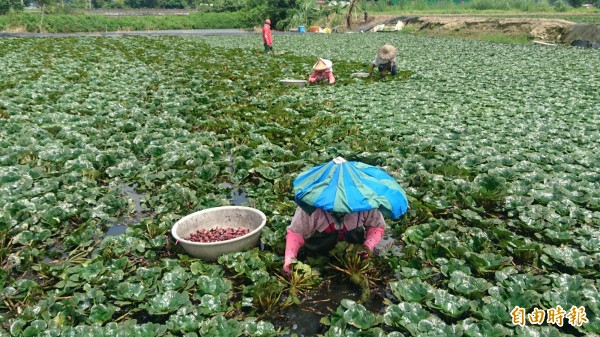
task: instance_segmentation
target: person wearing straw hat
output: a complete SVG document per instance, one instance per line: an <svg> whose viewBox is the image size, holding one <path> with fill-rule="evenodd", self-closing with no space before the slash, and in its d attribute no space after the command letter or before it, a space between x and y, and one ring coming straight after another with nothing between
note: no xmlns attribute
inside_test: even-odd
<svg viewBox="0 0 600 337"><path fill-rule="evenodd" d="M397 75L398 72L397 67L397 62L396 58L397 54L397 49L391 45L387 44L380 47L377 52L376 56L372 64L370 69L369 76L371 76L376 66L381 76L385 76L386 72L390 71L392 75Z"/></svg>
<svg viewBox="0 0 600 337"><path fill-rule="evenodd" d="M262 29L262 35L264 43L265 52L273 51L272 46L272 41L273 43L271 29L270 27L271 23L270 19L266 19L264 25Z"/></svg>
<svg viewBox="0 0 600 337"><path fill-rule="evenodd" d="M329 84L335 84L335 78L333 74L332 62L327 59L319 58L313 67L313 71L309 76L308 83L315 84L319 79L327 80Z"/></svg>
<svg viewBox="0 0 600 337"><path fill-rule="evenodd" d="M361 244L367 249L359 253L366 258L383 237L386 226L384 216L395 220L408 210L408 202L402 188L391 176L381 169L367 164L355 161L347 161L340 156L326 163L313 167L301 173L294 181L294 199L298 206L287 230L283 270L284 274L289 275L293 264L301 248L305 247L308 251L321 254L329 252L341 240L355 244Z"/></svg>

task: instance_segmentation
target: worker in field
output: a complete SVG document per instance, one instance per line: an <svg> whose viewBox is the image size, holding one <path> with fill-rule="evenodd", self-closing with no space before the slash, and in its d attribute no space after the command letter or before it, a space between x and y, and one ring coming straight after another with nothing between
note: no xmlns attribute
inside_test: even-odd
<svg viewBox="0 0 600 337"><path fill-rule="evenodd" d="M327 59L319 58L313 67L313 71L309 76L308 83L315 84L319 80L326 80L330 84L335 84L335 78L333 74L332 62Z"/></svg>
<svg viewBox="0 0 600 337"><path fill-rule="evenodd" d="M384 235L386 226L384 215L394 220L404 214L408 208L408 203L403 189L391 176L381 169L361 162L347 161L340 156L326 163L313 167L301 173L293 182L295 196L294 198L298 206L287 230L283 272L289 275L301 248L305 247L308 251L319 254L326 254L340 241L361 245L365 248L357 253L366 259L373 251Z"/></svg>
<svg viewBox="0 0 600 337"><path fill-rule="evenodd" d="M396 58L397 54L397 50L393 45L385 44L378 49L377 53L373 62L370 68L369 76L372 76L373 71L376 66L381 76L385 76L388 71L393 75L397 75L398 71L397 66L397 62Z"/></svg>
<svg viewBox="0 0 600 337"><path fill-rule="evenodd" d="M273 51L272 46L272 42L273 42L272 38L271 27L270 28L271 23L270 19L266 19L264 25L262 29L262 36L264 43L265 52Z"/></svg>
<svg viewBox="0 0 600 337"><path fill-rule="evenodd" d="M386 225L382 213L377 209L359 212L349 213L330 212L322 209L317 209L310 215L301 208L297 206L294 216L286 233L286 244L283 268L284 274L289 274L291 266L298 254L300 248L304 247L313 253L324 254L334 248L338 241L345 241L355 244L361 244L367 249L372 252L384 235ZM363 258L369 254L365 250Z"/></svg>

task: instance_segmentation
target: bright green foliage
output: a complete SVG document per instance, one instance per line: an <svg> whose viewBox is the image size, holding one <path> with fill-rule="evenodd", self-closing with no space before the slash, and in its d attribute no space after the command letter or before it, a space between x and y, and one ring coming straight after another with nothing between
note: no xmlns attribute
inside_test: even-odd
<svg viewBox="0 0 600 337"><path fill-rule="evenodd" d="M381 303L382 314L343 300L339 309L324 318L328 336L506 336L545 336L599 334L600 201L600 130L597 119L599 97L595 65L600 64L600 55L590 50L423 38L400 34L278 35L278 53L265 55L258 36L187 38L168 37L0 39L0 234L1 334L24 334L134 336L174 335L277 336L290 331L252 308L260 297L279 314L287 295L275 275L280 273L284 233L296 206L291 197L291 183L298 172L339 155L384 167L405 189L413 207L402 219L387 222L390 236L405 239L405 249L379 258L389 269L377 270L391 297ZM233 189L242 189L251 205L267 213L266 247L225 255L215 262L200 261L185 255L168 233L174 222L195 210L230 204ZM515 327L509 314L514 307L546 309L584 305L590 323L562 329L553 325ZM400 48L398 77L354 79L348 74L368 69L379 44L392 43ZM332 59L338 81L334 86L282 87L279 78L306 78L317 56ZM127 226L122 235L106 236L108 227ZM260 294L259 289L276 289L270 294ZM310 265L320 272L328 265Z"/></svg>

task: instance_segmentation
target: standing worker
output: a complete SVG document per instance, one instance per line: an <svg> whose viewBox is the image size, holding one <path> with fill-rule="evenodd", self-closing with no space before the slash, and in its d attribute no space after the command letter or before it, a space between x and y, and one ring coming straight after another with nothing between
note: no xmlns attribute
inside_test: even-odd
<svg viewBox="0 0 600 337"><path fill-rule="evenodd" d="M377 67L379 72L382 77L385 76L386 72L389 71L394 75L398 74L396 55L397 57L397 49L391 45L387 44L380 47L377 52L376 56L372 64L370 69L369 76L371 76L375 67Z"/></svg>
<svg viewBox="0 0 600 337"><path fill-rule="evenodd" d="M271 26L270 28L271 23L270 19L266 19L264 25L262 29L262 37L264 42L265 52L273 51L272 50L272 39Z"/></svg>

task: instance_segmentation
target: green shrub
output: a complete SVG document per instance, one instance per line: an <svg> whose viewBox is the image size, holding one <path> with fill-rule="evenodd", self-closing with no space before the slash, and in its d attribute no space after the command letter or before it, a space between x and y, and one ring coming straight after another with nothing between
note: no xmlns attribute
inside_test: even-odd
<svg viewBox="0 0 600 337"><path fill-rule="evenodd" d="M503 11L516 10L526 12L537 12L550 11L553 7L545 0L540 1L532 0L521 1L517 0L506 0L502 1L488 0L476 0L464 4L466 8L483 11L490 10L498 10Z"/></svg>
<svg viewBox="0 0 600 337"><path fill-rule="evenodd" d="M561 0L557 0L554 5L554 7L555 11L560 12L566 12L568 8L566 4Z"/></svg>
<svg viewBox="0 0 600 337"><path fill-rule="evenodd" d="M21 11L23 8L20 1L10 0L0 0L0 15L2 15L7 14L12 8L12 10Z"/></svg>
<svg viewBox="0 0 600 337"><path fill-rule="evenodd" d="M244 15L239 12L226 12L220 13L207 12L203 13L196 13L186 16L149 16L127 17L107 17L99 15L75 14L46 14L42 22L40 14L34 13L22 13L9 15L8 19L1 23L0 27L5 30L15 29L24 30L28 32L41 32L62 33L120 31L157 30L198 29L215 29L242 28L246 27L243 22Z"/></svg>

